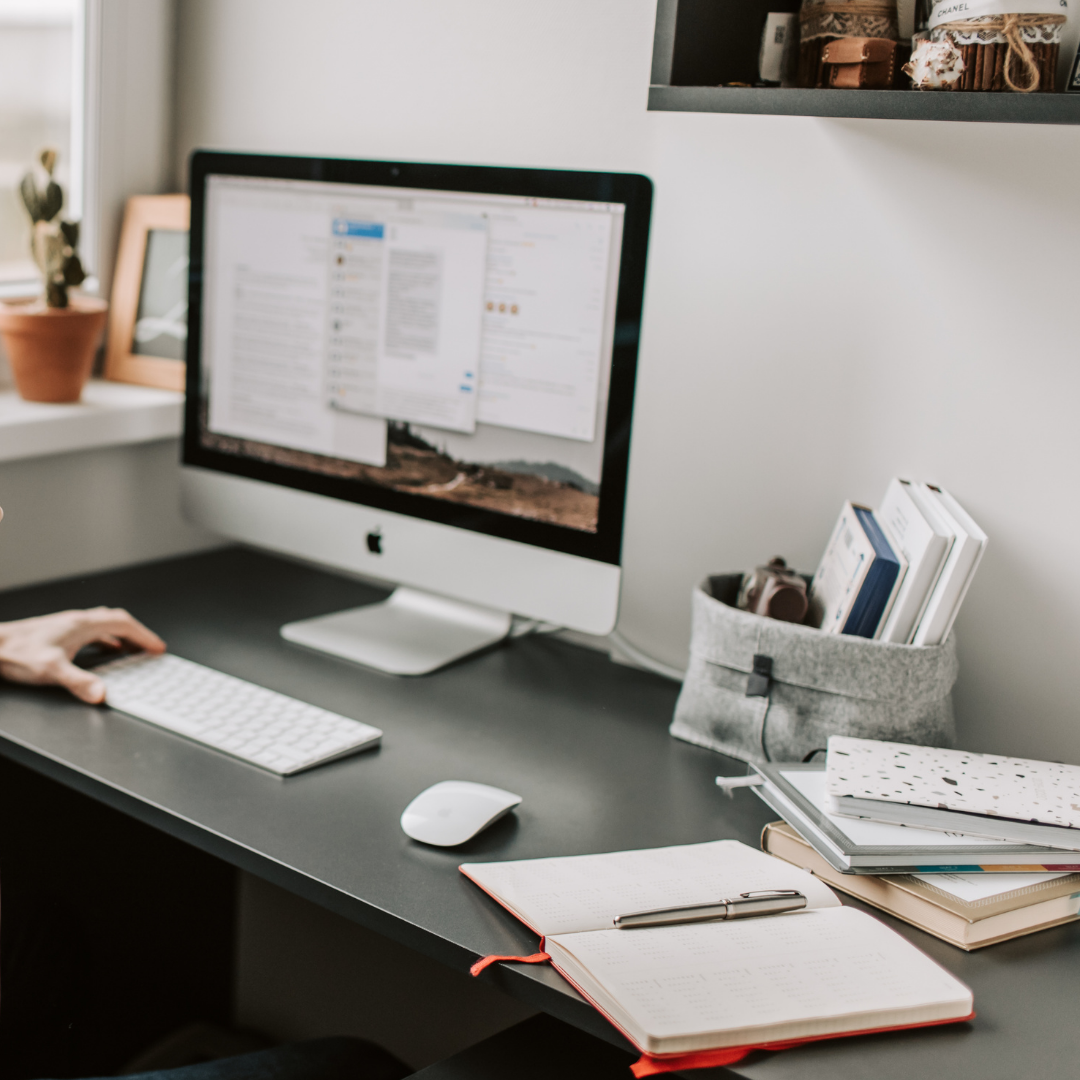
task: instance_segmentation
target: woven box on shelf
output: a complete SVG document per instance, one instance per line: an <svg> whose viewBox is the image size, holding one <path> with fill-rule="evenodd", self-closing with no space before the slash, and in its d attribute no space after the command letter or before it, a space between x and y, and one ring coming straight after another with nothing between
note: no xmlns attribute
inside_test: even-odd
<svg viewBox="0 0 1080 1080"><path fill-rule="evenodd" d="M947 9L938 4L931 19L927 37L931 43L951 45L960 55L963 69L958 80L946 88L970 91L1050 92L1054 90L1061 34L1067 18L1060 13L1026 12L976 15L958 19L944 13ZM1012 1L1009 6L1046 6L1038 0L1032 5ZM981 4L973 2L962 6L976 9L990 5L985 1ZM912 60L916 62L920 47L918 42Z"/></svg>
<svg viewBox="0 0 1080 1080"><path fill-rule="evenodd" d="M843 80L838 81L835 67L824 54L829 44L840 39L868 39L891 43L894 52L899 35L895 0L803 0L799 16L799 47L797 82L800 87L809 88L836 86L886 88L893 85L891 75L887 83ZM896 70L899 64L894 62L891 70ZM906 55L895 60L906 59Z"/></svg>
<svg viewBox="0 0 1080 1080"><path fill-rule="evenodd" d="M707 578L694 592L690 663L670 729L674 736L745 761L800 761L817 749L824 749L829 735L840 734L936 746L953 746L955 735L951 693L958 668L953 634L941 646L919 647L874 641L850 635L828 634L816 629L752 614L735 607L741 577L738 573Z"/></svg>

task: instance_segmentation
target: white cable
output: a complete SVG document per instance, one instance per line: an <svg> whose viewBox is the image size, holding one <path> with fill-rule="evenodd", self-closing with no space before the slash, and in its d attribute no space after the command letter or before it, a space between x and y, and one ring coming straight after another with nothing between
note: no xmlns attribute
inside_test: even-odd
<svg viewBox="0 0 1080 1080"><path fill-rule="evenodd" d="M558 625L545 622L541 620L524 618L515 616L508 637L515 638L533 635L556 633L563 628Z"/></svg>
<svg viewBox="0 0 1080 1080"><path fill-rule="evenodd" d="M682 683L686 672L647 655L629 642L617 630L608 635L607 640L638 667ZM515 616L508 637L517 638L532 635L554 633L560 631L563 627L540 620L524 618Z"/></svg>
<svg viewBox="0 0 1080 1080"><path fill-rule="evenodd" d="M629 642L617 631L612 631L608 636L608 640L637 665L642 668L681 683L685 677L685 671L650 657Z"/></svg>

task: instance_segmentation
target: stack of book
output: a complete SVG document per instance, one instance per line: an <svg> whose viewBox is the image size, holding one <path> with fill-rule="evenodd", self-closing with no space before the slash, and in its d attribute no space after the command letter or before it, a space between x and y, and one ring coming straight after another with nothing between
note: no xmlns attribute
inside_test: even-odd
<svg viewBox="0 0 1080 1080"><path fill-rule="evenodd" d="M811 871L833 886L968 950L1078 919L1080 910L1080 828L1057 821L1019 821L970 809L988 803L1001 804L1003 812L1061 818L1060 807L1042 812L1030 805L1032 792L1052 790L1062 800L1080 803L1080 768L842 737L833 737L826 763L765 765L756 767L756 793L785 821L767 826L761 841L765 851Z"/></svg>
<svg viewBox="0 0 1080 1080"><path fill-rule="evenodd" d="M834 887L967 951L1076 920L1080 911L1080 874L988 873L977 875L958 873L913 874L882 876L866 875L843 878L790 825L780 822L767 825L762 840L763 849L786 861L810 871Z"/></svg>
<svg viewBox="0 0 1080 1080"><path fill-rule="evenodd" d="M947 491L935 486L896 478L891 481L877 511L848 502L844 506L810 588L808 623L831 633L844 633L901 644L936 645L946 640L987 545L987 536Z"/></svg>

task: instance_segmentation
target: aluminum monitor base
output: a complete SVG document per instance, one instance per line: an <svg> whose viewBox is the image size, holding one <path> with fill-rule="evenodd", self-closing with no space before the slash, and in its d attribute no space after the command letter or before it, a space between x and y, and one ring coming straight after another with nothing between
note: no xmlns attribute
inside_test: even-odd
<svg viewBox="0 0 1080 1080"><path fill-rule="evenodd" d="M399 586L386 601L287 624L279 632L288 641L338 656L384 672L400 675L420 675L430 673L464 656L498 642L507 636L513 619L509 613L466 603Z"/></svg>

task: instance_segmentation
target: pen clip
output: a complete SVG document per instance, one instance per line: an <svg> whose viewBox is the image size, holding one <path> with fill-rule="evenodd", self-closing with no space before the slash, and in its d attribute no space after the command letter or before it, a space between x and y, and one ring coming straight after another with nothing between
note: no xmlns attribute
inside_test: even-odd
<svg viewBox="0 0 1080 1080"><path fill-rule="evenodd" d="M738 897L747 899L752 898L774 898L801 897L805 896L799 890L756 890L747 892L740 893Z"/></svg>

